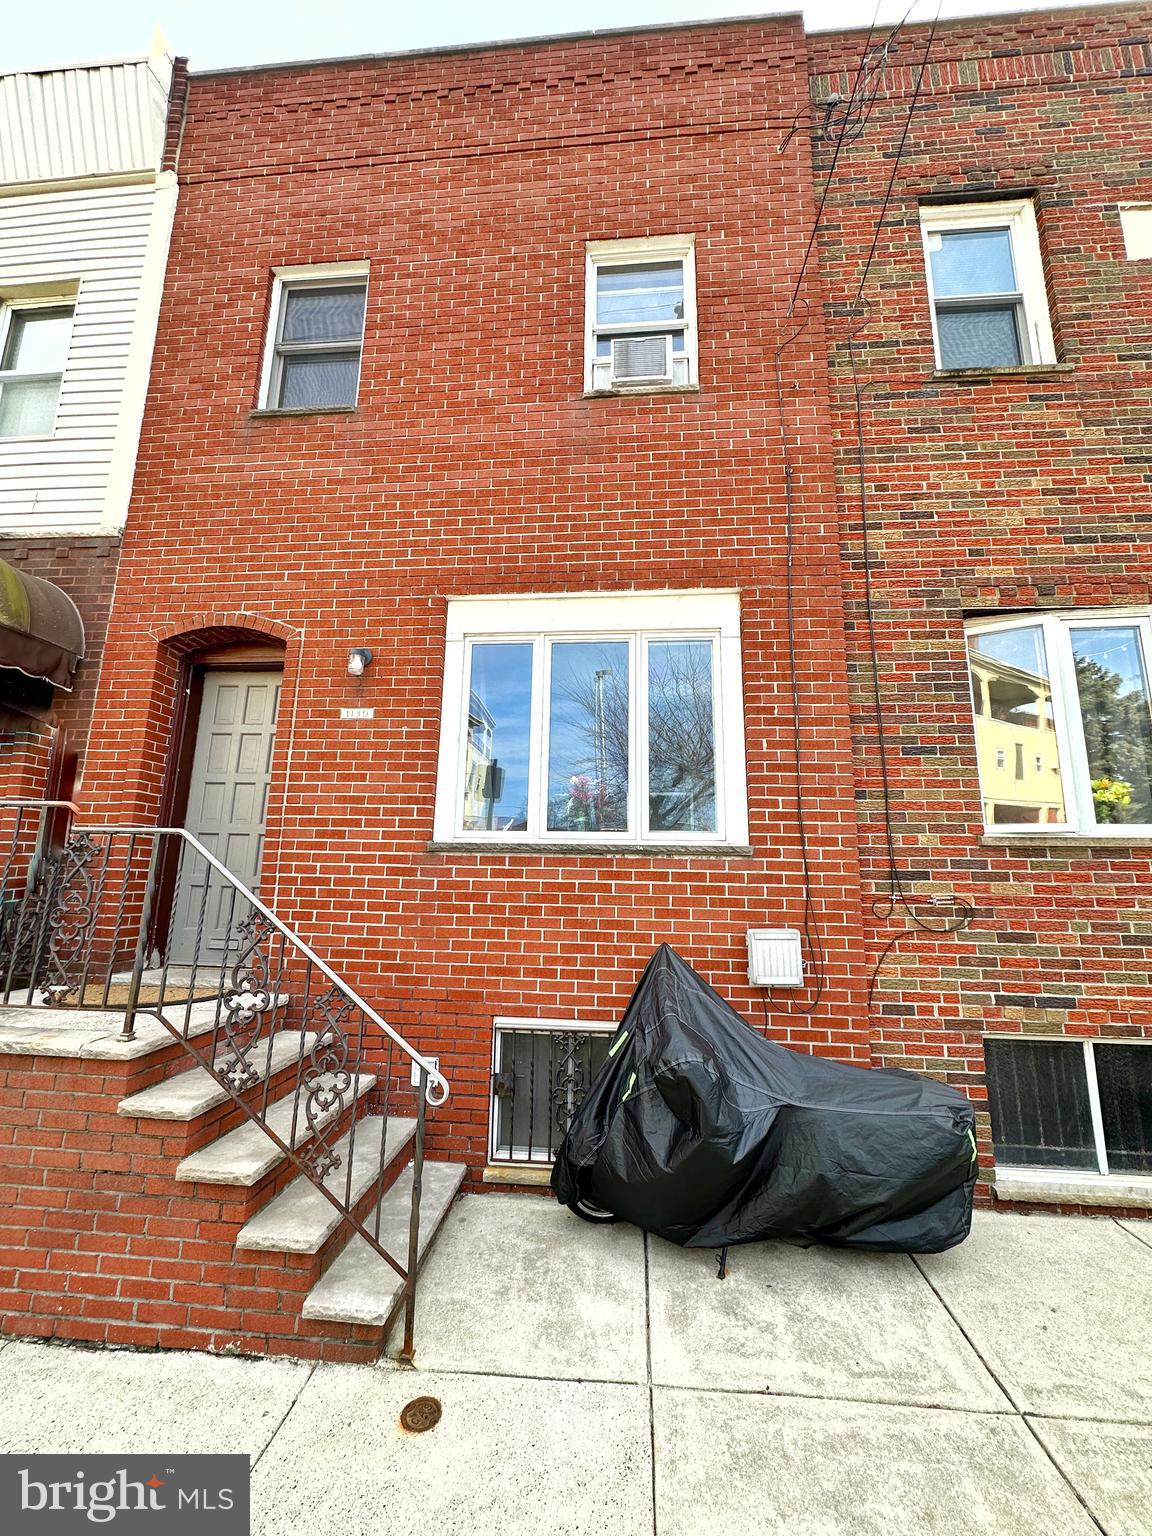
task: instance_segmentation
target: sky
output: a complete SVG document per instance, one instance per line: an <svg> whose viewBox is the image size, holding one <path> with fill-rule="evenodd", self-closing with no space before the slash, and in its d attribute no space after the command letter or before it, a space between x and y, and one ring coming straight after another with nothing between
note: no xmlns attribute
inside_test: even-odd
<svg viewBox="0 0 1152 1536"><path fill-rule="evenodd" d="M809 30L867 27L873 19L877 0L821 0L750 4L735 0L554 0L546 7L529 0L429 0L407 5L388 0L281 0L275 6L242 0L64 0L43 6L9 0L0 39L0 72L146 53L157 25L194 71L301 59L399 51L559 33L662 24L740 15L762 15L803 9ZM1060 6L983 0L944 0L942 16L1055 9ZM910 0L880 0L880 23L891 25L907 12ZM913 0L912 20L931 20L937 0Z"/></svg>

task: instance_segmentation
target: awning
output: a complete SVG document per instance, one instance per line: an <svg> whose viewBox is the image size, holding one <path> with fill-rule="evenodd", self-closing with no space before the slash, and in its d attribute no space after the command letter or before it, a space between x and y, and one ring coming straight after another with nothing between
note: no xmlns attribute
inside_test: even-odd
<svg viewBox="0 0 1152 1536"><path fill-rule="evenodd" d="M84 628L79 612L70 598L54 584L0 560L0 667L13 668L31 677L42 679L61 689L71 690L74 671L84 654Z"/></svg>

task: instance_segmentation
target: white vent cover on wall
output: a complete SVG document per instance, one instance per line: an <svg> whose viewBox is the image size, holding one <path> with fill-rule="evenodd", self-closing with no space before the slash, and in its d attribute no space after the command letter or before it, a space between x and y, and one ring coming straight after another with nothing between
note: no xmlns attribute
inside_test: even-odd
<svg viewBox="0 0 1152 1536"><path fill-rule="evenodd" d="M803 985L803 967L800 931L793 929L748 930L749 982L757 986L793 987Z"/></svg>
<svg viewBox="0 0 1152 1536"><path fill-rule="evenodd" d="M612 340L612 371L614 380L621 382L666 381L671 380L672 360L672 338L665 334L643 337L618 337Z"/></svg>

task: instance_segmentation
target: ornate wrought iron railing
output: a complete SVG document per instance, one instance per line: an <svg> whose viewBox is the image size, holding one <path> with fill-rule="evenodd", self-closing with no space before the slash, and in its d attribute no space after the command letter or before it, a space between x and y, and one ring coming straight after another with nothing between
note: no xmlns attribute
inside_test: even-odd
<svg viewBox="0 0 1152 1536"><path fill-rule="evenodd" d="M121 1039L133 1040L141 1020L155 1020L177 1041L339 1212L343 1221L403 1278L404 1358L412 1358L426 1106L444 1103L450 1090L445 1077L210 850L182 828L77 825L68 802L0 801L0 1004L112 1011L123 1019ZM389 1160L385 1138L394 1097L416 1090L408 1251L402 1261L381 1242L379 1186ZM366 1110L379 1119L379 1174L366 1188L352 1177L357 1135L368 1136Z"/></svg>
<svg viewBox="0 0 1152 1536"><path fill-rule="evenodd" d="M559 1024L550 1027L512 1022L497 1024L493 1063L489 1161L494 1164L550 1164L598 1069L606 1057L616 1027L607 1027L602 1031Z"/></svg>

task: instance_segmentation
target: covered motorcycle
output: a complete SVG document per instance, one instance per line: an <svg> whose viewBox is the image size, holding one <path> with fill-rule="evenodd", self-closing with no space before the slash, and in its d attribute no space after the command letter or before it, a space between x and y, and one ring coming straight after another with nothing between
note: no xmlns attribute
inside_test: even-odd
<svg viewBox="0 0 1152 1536"><path fill-rule="evenodd" d="M973 1106L950 1086L901 1070L863 1069L789 1050L757 1033L670 946L662 945L642 975L605 1060L569 1127L556 1159L551 1185L560 1200L579 1214L608 1213L685 1247L718 1247L768 1238L796 1237L849 1247L913 1253L941 1252L963 1241L970 1228L976 1167Z"/></svg>

